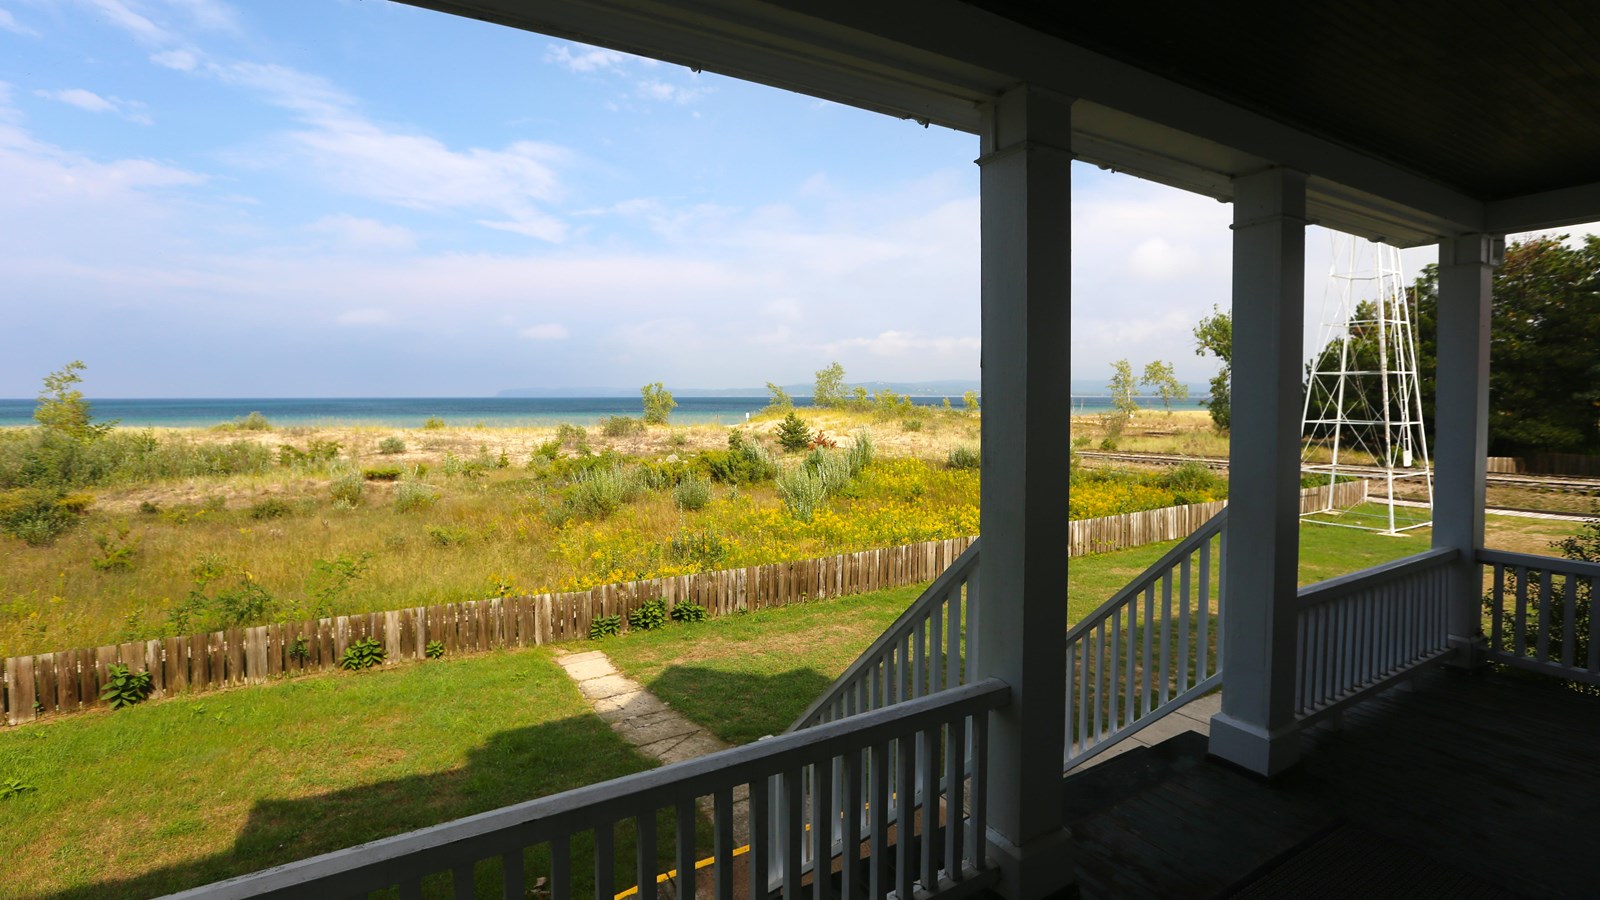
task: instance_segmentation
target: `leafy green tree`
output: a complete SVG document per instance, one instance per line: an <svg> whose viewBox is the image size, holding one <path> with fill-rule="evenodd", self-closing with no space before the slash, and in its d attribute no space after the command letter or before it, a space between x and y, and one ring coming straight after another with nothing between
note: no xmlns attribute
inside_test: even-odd
<svg viewBox="0 0 1600 900"><path fill-rule="evenodd" d="M769 395L768 409L785 410L793 408L793 399L784 388L769 381L766 385Z"/></svg>
<svg viewBox="0 0 1600 900"><path fill-rule="evenodd" d="M671 411L678 406L671 393L666 390L661 381L642 386L641 391L643 403L643 417L645 422L651 424L667 424Z"/></svg>
<svg viewBox="0 0 1600 900"><path fill-rule="evenodd" d="M93 423L89 403L77 387L82 381L80 374L86 367L82 361L74 360L44 378L44 386L37 400L34 418L46 431L66 436L79 441L94 440L109 432L116 422Z"/></svg>
<svg viewBox="0 0 1600 900"><path fill-rule="evenodd" d="M819 407L835 407L844 405L846 397L844 391L844 370L841 364L836 361L825 368L817 371L813 392L813 405Z"/></svg>
<svg viewBox="0 0 1600 900"><path fill-rule="evenodd" d="M1230 312L1222 312L1214 306L1212 315L1200 319L1193 332L1198 356L1213 355L1222 361L1222 366L1210 382L1210 399L1202 403L1208 408L1216 430L1226 432L1231 426L1230 385L1231 379L1232 324Z"/></svg>
<svg viewBox="0 0 1600 900"><path fill-rule="evenodd" d="M1492 287L1489 444L1490 455L1517 455L1534 451L1589 453L1600 451L1600 236L1590 235L1574 248L1564 235L1534 239L1509 246L1502 264L1494 270ZM1417 330L1425 419L1432 421L1435 371L1438 270L1430 264L1415 284L1418 308Z"/></svg>
<svg viewBox="0 0 1600 900"><path fill-rule="evenodd" d="M980 400L978 392L974 391L966 391L963 395L963 406L965 411L969 413L977 413L980 408Z"/></svg>
<svg viewBox="0 0 1600 900"><path fill-rule="evenodd" d="M1113 363L1113 376L1108 385L1113 407L1119 415L1125 418L1131 416L1140 409L1136 399L1138 384L1131 365L1127 359L1120 359Z"/></svg>
<svg viewBox="0 0 1600 900"><path fill-rule="evenodd" d="M1188 387L1176 379L1173 366L1169 363L1161 360L1156 360L1147 364L1139 381L1142 386L1154 388L1164 404L1165 410L1170 417L1171 411L1171 402L1175 399L1186 399L1188 395Z"/></svg>

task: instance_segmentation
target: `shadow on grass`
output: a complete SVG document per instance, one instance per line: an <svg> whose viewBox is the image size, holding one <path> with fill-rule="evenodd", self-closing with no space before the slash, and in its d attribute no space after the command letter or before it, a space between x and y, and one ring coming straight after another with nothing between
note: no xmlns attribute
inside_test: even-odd
<svg viewBox="0 0 1600 900"><path fill-rule="evenodd" d="M749 743L767 735L780 734L796 719L831 685L833 680L813 669L799 668L776 674L763 674L724 670L700 665L672 665L646 681L646 687L684 716L701 725L723 740L733 744Z"/></svg>
<svg viewBox="0 0 1600 900"><path fill-rule="evenodd" d="M57 900L153 897L260 870L650 768L653 764L619 739L597 716L577 716L553 722L497 733L471 752L462 768L377 782L309 797L257 802L230 850L121 880L101 882L54 893L26 895ZM779 732L831 683L823 676L806 668L769 676L676 666L666 669L657 681L676 695L689 698L702 717L708 711L730 716L728 730L754 738ZM593 833L575 835L572 844L573 895L593 894ZM634 884L634 826L631 820L618 824L615 833L615 884L620 891ZM669 868L675 851L673 810L657 815L659 872ZM479 863L475 875L479 896L498 896L502 863L497 859ZM529 884L550 872L548 847L540 846L524 852L524 864ZM425 896L450 896L449 873L442 873L425 882ZM700 821L695 843L703 852L711 846L709 822ZM151 823L146 832L159 841L161 823ZM353 733L352 745L363 739Z"/></svg>

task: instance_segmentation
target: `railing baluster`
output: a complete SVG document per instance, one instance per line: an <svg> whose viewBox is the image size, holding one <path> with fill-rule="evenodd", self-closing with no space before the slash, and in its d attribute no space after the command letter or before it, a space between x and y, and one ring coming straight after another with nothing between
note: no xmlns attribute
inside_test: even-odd
<svg viewBox="0 0 1600 900"><path fill-rule="evenodd" d="M1104 643L1105 623L1103 622L1094 629L1094 670L1095 687L1093 709L1092 708L1094 742L1098 743L1102 733L1105 682Z"/></svg>
<svg viewBox="0 0 1600 900"><path fill-rule="evenodd" d="M1171 697L1171 660L1172 588L1171 571L1162 573L1161 582L1162 589L1161 618L1160 702L1163 706Z"/></svg>
<svg viewBox="0 0 1600 900"><path fill-rule="evenodd" d="M526 880L524 866L523 853L521 848L502 854L502 886L504 898L514 898L520 900L526 896Z"/></svg>
<svg viewBox="0 0 1600 900"><path fill-rule="evenodd" d="M1089 745L1089 684L1093 676L1089 659L1090 639L1089 634L1083 634L1076 642L1080 671L1076 737L1077 753L1081 754Z"/></svg>
<svg viewBox="0 0 1600 900"><path fill-rule="evenodd" d="M944 688L942 677L944 670L943 620L942 602L935 604L931 610L928 622L929 628L929 654L928 671L930 692L938 692Z"/></svg>
<svg viewBox="0 0 1600 900"><path fill-rule="evenodd" d="M912 635L912 654L913 662L911 688L907 695L909 699L925 695L927 688L925 682L927 671L927 652L925 648L927 633L926 620L920 619L915 624Z"/></svg>
<svg viewBox="0 0 1600 900"><path fill-rule="evenodd" d="M399 886L399 892L401 900L422 900L422 882L420 876L401 882Z"/></svg>
<svg viewBox="0 0 1600 900"><path fill-rule="evenodd" d="M896 796L896 876L895 881L898 898L909 900L914 897L913 891L916 874L916 860L912 853L916 824L917 809L915 803L915 739L912 733L902 733L895 742L899 749L895 769Z"/></svg>
<svg viewBox="0 0 1600 900"><path fill-rule="evenodd" d="M814 764L812 800L811 830L813 893L814 900L830 900L832 892L831 885L831 866L834 823L833 798L834 770L831 759L820 759Z"/></svg>
<svg viewBox="0 0 1600 900"><path fill-rule="evenodd" d="M1208 677L1209 637L1210 603L1210 570L1211 566L1209 541L1199 547L1199 569L1197 619L1197 682L1203 681Z"/></svg>
<svg viewBox="0 0 1600 900"><path fill-rule="evenodd" d="M1140 692L1142 700L1142 715L1147 715L1151 712L1153 698L1152 694L1153 644L1153 635L1154 587L1147 587L1143 593L1144 609L1142 633L1143 641L1141 664L1141 681Z"/></svg>
<svg viewBox="0 0 1600 900"><path fill-rule="evenodd" d="M558 834L549 841L550 858L550 890L551 900L571 900L571 858L570 837L566 834Z"/></svg>
<svg viewBox="0 0 1600 900"><path fill-rule="evenodd" d="M677 877L677 900L694 900L696 892L696 868L697 856L695 844L696 808L694 800L683 800L678 803L675 810L675 853Z"/></svg>
<svg viewBox="0 0 1600 900"><path fill-rule="evenodd" d="M869 857L869 893L872 900L880 900L888 893L890 886L887 880L887 868L889 860L889 844L888 840L890 791L890 749L888 743L878 743L871 746L869 812L872 824L871 829Z"/></svg>
<svg viewBox="0 0 1600 900"><path fill-rule="evenodd" d="M972 754L970 772L970 783L972 790L970 805L971 831L968 836L970 863L974 869L981 870L987 868L986 848L986 801L988 761L987 755L988 717L985 713L970 717L972 732Z"/></svg>
<svg viewBox="0 0 1600 900"><path fill-rule="evenodd" d="M1527 655L1526 627L1528 596L1527 584L1528 576L1528 569L1519 565L1516 569L1517 576L1516 607L1514 625L1514 653L1519 658Z"/></svg>
<svg viewBox="0 0 1600 900"><path fill-rule="evenodd" d="M1503 564L1495 563L1493 567L1493 582L1492 586L1493 602L1491 617L1491 652L1498 652L1503 650L1502 635L1503 630L1502 625L1504 618L1504 584L1505 568Z"/></svg>
<svg viewBox="0 0 1600 900"><path fill-rule="evenodd" d="M474 870L474 865L470 862L453 867L452 892L456 900L471 900L475 897Z"/></svg>
<svg viewBox="0 0 1600 900"><path fill-rule="evenodd" d="M941 793L939 789L939 758L941 730L938 726L932 726L921 731L919 762L922 786L921 800L922 820L920 879L925 892L936 891L938 884L940 842L938 838Z"/></svg>
<svg viewBox="0 0 1600 900"><path fill-rule="evenodd" d="M735 885L734 878L734 805L732 789L720 789L713 795L713 845L714 891L715 900L732 900ZM613 895L600 891L597 886L596 895L602 899Z"/></svg>
<svg viewBox="0 0 1600 900"><path fill-rule="evenodd" d="M799 900L803 896L802 883L804 832L804 805L802 771L792 770L782 774L782 789L779 795L780 819L780 851L782 855L783 895L784 900Z"/></svg>
<svg viewBox="0 0 1600 900"><path fill-rule="evenodd" d="M636 818L636 864L637 896L642 900L654 900L658 895L657 876L657 824L654 809L639 812Z"/></svg>
<svg viewBox="0 0 1600 900"><path fill-rule="evenodd" d="M957 717L948 722L945 746L945 834L944 861L946 877L958 882L963 876L963 837L965 814L964 789L965 723L963 718Z"/></svg>
<svg viewBox="0 0 1600 900"><path fill-rule="evenodd" d="M771 877L770 873L772 840L770 799L773 793L772 779L763 779L748 784L747 822L750 840L748 848L749 897L767 897L770 892ZM601 894L595 900L606 900L607 895Z"/></svg>
<svg viewBox="0 0 1600 900"><path fill-rule="evenodd" d="M1177 693L1183 693L1191 686L1190 613L1191 585L1191 572L1190 557L1186 555L1181 561L1179 566L1180 630L1180 656L1179 660L1181 676Z"/></svg>
<svg viewBox="0 0 1600 900"><path fill-rule="evenodd" d="M1119 724L1119 687L1121 642L1120 636L1122 609L1114 610L1110 617L1110 633L1107 649L1107 667L1108 696L1107 731L1114 732Z"/></svg>
<svg viewBox="0 0 1600 900"><path fill-rule="evenodd" d="M1137 699L1137 677L1135 666L1137 647L1136 615L1138 606L1135 598L1131 598L1125 606L1127 616L1125 662L1125 675L1122 687L1124 719L1126 724L1131 724L1138 718Z"/></svg>
<svg viewBox="0 0 1600 900"><path fill-rule="evenodd" d="M840 776L843 789L840 806L842 816L841 853L841 900L852 900L859 895L858 882L861 878L860 857L862 840L863 786L862 754L860 750L849 750L840 757Z"/></svg>
<svg viewBox="0 0 1600 900"><path fill-rule="evenodd" d="M1069 642L1065 649L1065 700L1063 742L1063 762L1069 761L1074 754L1074 718L1076 650L1076 642Z"/></svg>
<svg viewBox="0 0 1600 900"><path fill-rule="evenodd" d="M1546 662L1549 658L1549 643L1551 626L1552 584L1552 570L1546 567L1541 574L1538 608L1537 661Z"/></svg>

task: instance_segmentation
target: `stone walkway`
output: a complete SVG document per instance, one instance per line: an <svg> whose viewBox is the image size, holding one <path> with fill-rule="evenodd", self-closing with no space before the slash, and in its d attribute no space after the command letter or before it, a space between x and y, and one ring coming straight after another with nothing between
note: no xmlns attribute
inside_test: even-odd
<svg viewBox="0 0 1600 900"><path fill-rule="evenodd" d="M732 747L684 717L637 682L621 674L601 650L576 653L557 652L556 660L576 683L580 691L606 723L626 741L643 753L665 764L676 763ZM737 847L748 842L747 790L739 787L734 794L734 842ZM699 802L703 815L712 816L711 797L702 797Z"/></svg>

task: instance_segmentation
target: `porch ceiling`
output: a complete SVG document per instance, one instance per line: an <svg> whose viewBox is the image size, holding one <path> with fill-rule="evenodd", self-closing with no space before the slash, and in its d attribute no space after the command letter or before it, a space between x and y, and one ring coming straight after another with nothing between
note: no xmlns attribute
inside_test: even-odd
<svg viewBox="0 0 1600 900"><path fill-rule="evenodd" d="M1476 231L1519 231L1600 219L1600 62L1588 51L1600 35L1600 10L1581 0L1560 0L1534 8L1506 3L1410 5L1374 0L1329 4L1033 4L1012 0L412 0L402 2L657 58L970 132L979 129L982 104L1021 81L1074 97L1074 151L1082 160L1229 201L1234 177L1277 164L1308 172L1308 214L1316 223L1405 246Z"/></svg>

